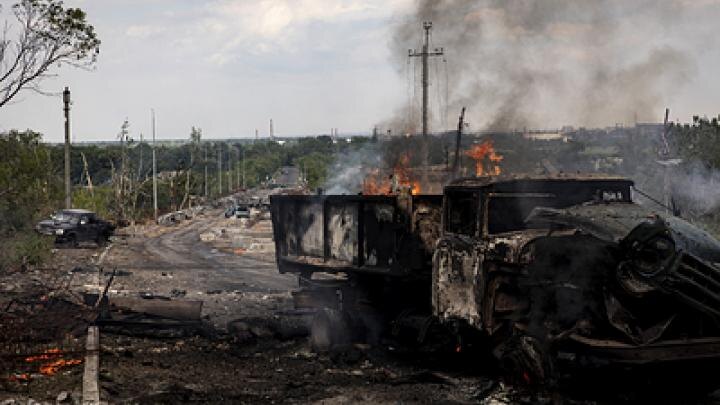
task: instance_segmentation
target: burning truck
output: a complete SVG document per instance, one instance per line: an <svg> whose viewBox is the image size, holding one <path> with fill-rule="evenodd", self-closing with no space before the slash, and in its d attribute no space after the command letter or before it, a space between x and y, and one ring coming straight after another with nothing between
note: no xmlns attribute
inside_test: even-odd
<svg viewBox="0 0 720 405"><path fill-rule="evenodd" d="M410 186L396 195L355 195L271 196L271 207L278 271L298 275L301 288L293 293L297 308L315 310L310 339L315 348L324 350L359 340L374 343L385 337L412 334L418 344L427 340L431 330L444 329L453 339L458 351L469 345L486 347L509 374L528 384L552 384L562 370L617 366L628 368L718 360L720 353L720 243L705 232L680 219L655 212L632 202L632 181L623 178L597 175L559 175L551 176L499 176L458 179L445 186L443 195L412 195Z"/></svg>

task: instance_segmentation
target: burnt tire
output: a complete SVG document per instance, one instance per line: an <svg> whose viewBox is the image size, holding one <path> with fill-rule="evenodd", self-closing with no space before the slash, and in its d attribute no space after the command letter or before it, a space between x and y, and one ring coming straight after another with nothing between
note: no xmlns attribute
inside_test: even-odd
<svg viewBox="0 0 720 405"><path fill-rule="evenodd" d="M538 340L530 336L524 335L518 335L510 338L498 346L494 352L495 356L499 361L500 365L507 377L516 382L530 386L543 386L552 385L554 379L553 366L541 344Z"/></svg>
<svg viewBox="0 0 720 405"><path fill-rule="evenodd" d="M316 312L311 324L310 333L310 343L313 350L317 352L326 352L342 348L348 346L351 342L349 326L347 319L342 312L328 308L322 308Z"/></svg>
<svg viewBox="0 0 720 405"><path fill-rule="evenodd" d="M71 235L67 235L64 242L64 247L73 249L78 248L79 244L77 238L74 234L69 234Z"/></svg>

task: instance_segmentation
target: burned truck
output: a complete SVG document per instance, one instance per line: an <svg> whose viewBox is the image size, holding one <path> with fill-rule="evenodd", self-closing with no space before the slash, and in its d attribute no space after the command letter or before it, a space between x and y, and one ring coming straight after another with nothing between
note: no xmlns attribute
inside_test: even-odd
<svg viewBox="0 0 720 405"><path fill-rule="evenodd" d="M298 274L301 288L294 293L296 307L315 311L310 340L316 348L325 349L355 340L375 341L414 329L417 343L427 339L430 328L439 325L454 339L459 351L463 345L481 345L491 352L507 372L530 385L551 383L560 369L667 364L717 360L720 356L720 242L689 223L632 202L633 183L628 179L595 175L560 175L551 177L514 176L459 179L446 186L442 196L400 194L396 196L272 196L273 228L279 272Z"/></svg>

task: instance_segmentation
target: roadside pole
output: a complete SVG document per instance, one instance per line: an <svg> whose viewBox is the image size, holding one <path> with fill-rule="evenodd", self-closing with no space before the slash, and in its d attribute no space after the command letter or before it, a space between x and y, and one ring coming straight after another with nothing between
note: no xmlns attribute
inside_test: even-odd
<svg viewBox="0 0 720 405"><path fill-rule="evenodd" d="M155 118L155 114L154 109L151 110L152 120L152 132L153 142L152 149L153 171L153 195L154 213L154 217L156 224L158 220L158 212L157 189L157 178L156 155L156 139Z"/></svg>
<svg viewBox="0 0 720 405"><path fill-rule="evenodd" d="M65 209L72 209L72 193L71 176L70 169L71 171L70 152L70 105L71 101L69 88L65 87L63 94L65 125L64 132L65 130L64 160Z"/></svg>

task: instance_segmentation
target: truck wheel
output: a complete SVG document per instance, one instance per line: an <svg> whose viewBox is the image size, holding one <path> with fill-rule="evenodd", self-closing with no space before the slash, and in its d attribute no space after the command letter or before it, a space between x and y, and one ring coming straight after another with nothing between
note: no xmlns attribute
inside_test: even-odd
<svg viewBox="0 0 720 405"><path fill-rule="evenodd" d="M107 237L105 235L99 234L96 239L96 243L98 247L103 247L106 245L107 241Z"/></svg>
<svg viewBox="0 0 720 405"><path fill-rule="evenodd" d="M530 386L541 386L551 384L553 379L553 367L539 341L531 336L514 336L510 338L495 349L495 356L500 361L500 365L508 376L517 381Z"/></svg>
<svg viewBox="0 0 720 405"><path fill-rule="evenodd" d="M75 235L71 234L66 237L66 246L73 249L78 247L79 246L78 243L77 238Z"/></svg>
<svg viewBox="0 0 720 405"><path fill-rule="evenodd" d="M350 336L348 323L341 312L333 309L323 308L317 311L312 321L310 335L310 342L313 350L320 352L325 352L340 348L349 345L351 340Z"/></svg>

